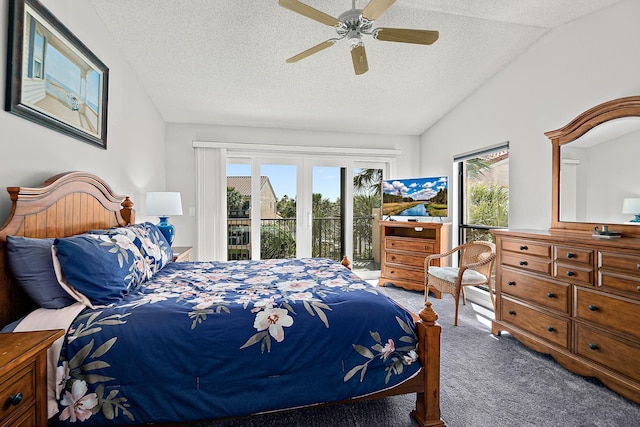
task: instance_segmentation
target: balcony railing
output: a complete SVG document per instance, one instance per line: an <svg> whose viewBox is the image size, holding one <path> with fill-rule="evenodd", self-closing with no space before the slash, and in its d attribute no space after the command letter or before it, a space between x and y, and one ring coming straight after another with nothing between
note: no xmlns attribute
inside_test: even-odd
<svg viewBox="0 0 640 427"><path fill-rule="evenodd" d="M284 218L282 219L264 219L260 221L261 235L261 259L286 258L294 258L296 251L296 218ZM312 226L312 257L324 257L338 260L342 259L341 237L342 229L340 218L314 218ZM373 262L373 231L374 217L353 217L353 262L364 264ZM228 219L227 223L228 233L228 259L251 259L251 241L250 237L251 219L245 218L243 219Z"/></svg>

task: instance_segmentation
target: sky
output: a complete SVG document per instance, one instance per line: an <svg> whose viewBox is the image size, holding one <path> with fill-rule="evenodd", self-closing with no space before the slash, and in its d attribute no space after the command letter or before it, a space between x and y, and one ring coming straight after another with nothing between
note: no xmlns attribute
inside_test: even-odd
<svg viewBox="0 0 640 427"><path fill-rule="evenodd" d="M261 166L261 174L268 177L279 201L285 195L291 198L295 198L296 194L296 166L292 165L267 165L265 164ZM313 167L313 193L318 193L322 194L323 198L327 198L331 201L336 201L340 193L340 167ZM251 176L251 164L227 164L227 176Z"/></svg>

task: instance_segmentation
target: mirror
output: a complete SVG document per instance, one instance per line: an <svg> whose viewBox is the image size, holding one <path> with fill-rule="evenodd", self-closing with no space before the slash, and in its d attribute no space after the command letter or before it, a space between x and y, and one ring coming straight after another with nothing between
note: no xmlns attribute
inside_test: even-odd
<svg viewBox="0 0 640 427"><path fill-rule="evenodd" d="M640 198L640 165L636 153L640 144L640 97L626 97L601 104L583 113L563 128L545 133L551 140L553 147L553 209L551 231L579 231L592 232L595 226L609 225L612 230L621 231L625 235L640 235L640 224L628 224L635 215L623 212L623 199L628 198Z"/></svg>

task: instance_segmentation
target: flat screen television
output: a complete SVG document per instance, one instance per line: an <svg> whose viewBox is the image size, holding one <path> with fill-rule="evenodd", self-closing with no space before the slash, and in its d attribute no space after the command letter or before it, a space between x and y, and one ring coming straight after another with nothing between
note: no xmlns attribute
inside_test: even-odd
<svg viewBox="0 0 640 427"><path fill-rule="evenodd" d="M401 179L383 180L383 218L401 220L425 220L430 217L442 218L448 216L448 176Z"/></svg>

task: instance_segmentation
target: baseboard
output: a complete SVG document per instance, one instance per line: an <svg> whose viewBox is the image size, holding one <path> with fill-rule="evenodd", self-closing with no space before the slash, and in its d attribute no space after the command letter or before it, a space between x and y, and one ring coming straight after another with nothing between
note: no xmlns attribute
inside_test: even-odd
<svg viewBox="0 0 640 427"><path fill-rule="evenodd" d="M472 286L468 286L464 288L466 300L477 304L489 310L493 311L494 309L490 299L488 291L483 290Z"/></svg>

